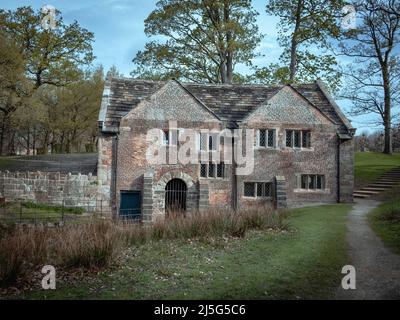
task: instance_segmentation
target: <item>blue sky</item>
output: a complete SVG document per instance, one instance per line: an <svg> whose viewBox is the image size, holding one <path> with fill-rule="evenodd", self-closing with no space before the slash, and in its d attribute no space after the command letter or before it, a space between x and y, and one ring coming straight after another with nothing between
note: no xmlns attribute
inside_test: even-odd
<svg viewBox="0 0 400 320"><path fill-rule="evenodd" d="M133 68L132 59L138 50L142 50L147 39L144 33L144 20L155 7L157 0L51 0L47 1L33 0L29 1L19 0L2 0L0 7L4 9L16 9L17 7L30 5L35 9L39 9L44 5L49 4L61 11L65 22L70 23L76 19L81 26L95 33L94 53L97 58L95 63L103 65L106 71L114 64L122 74L128 77ZM259 58L253 62L260 66L273 62L277 62L281 51L276 41L277 33L276 24L279 20L275 17L269 16L265 13L266 0L253 0L253 6L260 14L258 21L260 30L265 36L258 50L267 56ZM371 131L370 126L366 124L370 116L365 117L351 118L354 126L359 128L358 133L365 130ZM345 100L338 103L346 110L349 104Z"/></svg>

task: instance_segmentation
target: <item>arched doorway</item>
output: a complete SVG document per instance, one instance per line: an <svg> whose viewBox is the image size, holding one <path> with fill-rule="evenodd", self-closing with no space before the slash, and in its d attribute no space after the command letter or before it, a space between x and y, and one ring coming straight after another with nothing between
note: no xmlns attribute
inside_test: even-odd
<svg viewBox="0 0 400 320"><path fill-rule="evenodd" d="M186 200L187 188L186 184L183 180L179 179L172 179L166 184L165 191L165 211L167 217L172 217L184 215L186 210Z"/></svg>

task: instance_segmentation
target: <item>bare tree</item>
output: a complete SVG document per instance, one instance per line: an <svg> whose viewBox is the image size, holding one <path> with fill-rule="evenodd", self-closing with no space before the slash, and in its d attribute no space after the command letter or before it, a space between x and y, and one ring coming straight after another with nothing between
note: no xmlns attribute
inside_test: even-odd
<svg viewBox="0 0 400 320"><path fill-rule="evenodd" d="M354 106L352 113L356 115L374 113L379 115L384 129L384 153L388 154L392 153L392 124L393 112L392 107L400 102L400 59L395 54L395 49L400 43L400 16L390 10L397 7L392 5L396 3L391 0L364 0L353 2L360 18L360 24L357 28L346 32L340 44L341 54L355 59L346 73L348 80L343 96L351 100Z"/></svg>

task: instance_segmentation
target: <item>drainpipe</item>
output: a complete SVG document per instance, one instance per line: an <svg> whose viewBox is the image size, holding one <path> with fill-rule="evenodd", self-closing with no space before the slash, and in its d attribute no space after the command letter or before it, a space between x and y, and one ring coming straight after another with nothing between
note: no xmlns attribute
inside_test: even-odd
<svg viewBox="0 0 400 320"><path fill-rule="evenodd" d="M114 152L113 159L114 157L113 177L113 202L114 216L117 216L118 214L117 195L117 177L118 157L118 147L119 137L119 133L116 133L115 139Z"/></svg>
<svg viewBox="0 0 400 320"><path fill-rule="evenodd" d="M341 154L340 151L341 141L340 137L338 137L337 150L337 203L340 203L341 199L340 192L341 192L340 181L340 172L341 168L340 163L340 158Z"/></svg>
<svg viewBox="0 0 400 320"><path fill-rule="evenodd" d="M237 164L235 160L235 138L233 134L232 136L232 190L232 207L235 212L237 211L237 168Z"/></svg>

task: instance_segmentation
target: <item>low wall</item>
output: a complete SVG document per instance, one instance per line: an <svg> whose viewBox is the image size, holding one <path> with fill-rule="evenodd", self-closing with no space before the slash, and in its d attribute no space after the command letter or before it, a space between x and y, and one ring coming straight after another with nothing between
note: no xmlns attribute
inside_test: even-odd
<svg viewBox="0 0 400 320"><path fill-rule="evenodd" d="M7 201L16 201L18 200L49 204L60 205L71 207L80 207L87 208L87 211L97 211L102 210L102 200L97 197L98 192L97 176L77 174L78 175L64 174L57 172L0 172L0 195Z"/></svg>

